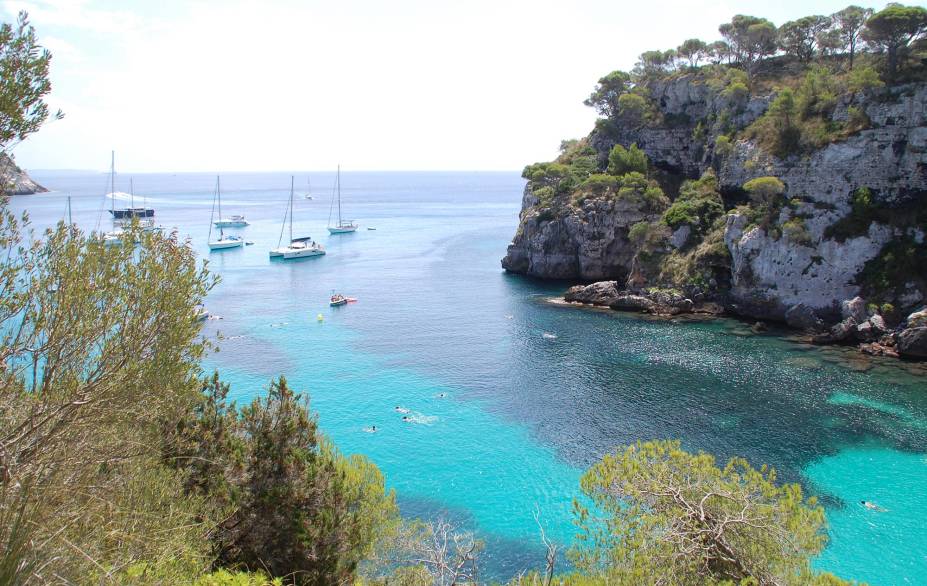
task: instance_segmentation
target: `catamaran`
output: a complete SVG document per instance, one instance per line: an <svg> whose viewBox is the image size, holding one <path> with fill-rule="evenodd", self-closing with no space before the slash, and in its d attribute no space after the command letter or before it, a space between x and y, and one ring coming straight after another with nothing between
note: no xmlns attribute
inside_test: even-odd
<svg viewBox="0 0 927 586"><path fill-rule="evenodd" d="M291 187L287 210L284 219L284 224L281 228L281 232L277 247L269 251L269 256L272 258L292 259L324 255L325 251L323 247L317 243L309 236L297 238L293 238L293 218L294 206L293 202L294 194L294 178L291 176ZM287 222L289 218L289 231L290 241L288 245L281 246L285 226Z"/></svg>
<svg viewBox="0 0 927 586"><path fill-rule="evenodd" d="M218 215L219 219L214 222L215 226L220 228L225 227L244 227L249 225L249 222L245 220L245 215L235 214L223 219L221 207L221 196L218 200ZM218 184L218 177L217 182Z"/></svg>
<svg viewBox="0 0 927 586"><path fill-rule="evenodd" d="M342 212L340 186L340 165L338 165L336 180L337 203L338 217L338 222L335 226L331 225L331 217L335 201L334 196L330 210L328 230L330 234L334 234L351 233L356 231L358 227L352 220L346 220L342 218Z"/></svg>
<svg viewBox="0 0 927 586"><path fill-rule="evenodd" d="M211 251L216 250L220 250L240 247L244 246L244 240L239 236L228 236L224 234L221 226L219 226L219 236L218 240L212 240L211 233L214 222L213 220L216 209L217 201L221 210L221 194L219 177L217 175L216 193L213 202L213 206L211 214L208 240L208 244Z"/></svg>

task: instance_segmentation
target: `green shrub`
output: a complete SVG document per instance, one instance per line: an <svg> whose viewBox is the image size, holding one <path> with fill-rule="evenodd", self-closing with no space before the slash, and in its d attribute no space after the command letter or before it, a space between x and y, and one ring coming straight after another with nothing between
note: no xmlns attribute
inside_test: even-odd
<svg viewBox="0 0 927 586"><path fill-rule="evenodd" d="M754 178L743 185L743 189L747 192L754 203L763 205L767 205L776 200L785 192L785 186L778 178L769 176Z"/></svg>
<svg viewBox="0 0 927 586"><path fill-rule="evenodd" d="M788 237L789 241L801 245L810 246L812 242L811 236L807 229L804 219L800 217L793 217L783 223L782 228L783 233Z"/></svg>
<svg viewBox="0 0 927 586"><path fill-rule="evenodd" d="M647 99L635 93L622 94L618 99L618 112L619 116L630 124L639 125L644 123L648 117L650 105Z"/></svg>
<svg viewBox="0 0 927 586"><path fill-rule="evenodd" d="M847 82L848 90L853 93L863 92L883 87L885 84L881 79L875 69L868 67L858 67L850 71L847 77Z"/></svg>
<svg viewBox="0 0 927 586"><path fill-rule="evenodd" d="M885 244L876 257L866 263L857 277L857 283L861 286L866 297L873 299L892 299L900 293L903 286L911 279L912 275L920 275L927 274L927 243L918 243L911 235L891 240Z"/></svg>
<svg viewBox="0 0 927 586"><path fill-rule="evenodd" d="M583 155L581 156L576 156L572 161L570 165L570 173L576 178L581 180L596 172L598 164L597 156L593 155Z"/></svg>
<svg viewBox="0 0 927 586"><path fill-rule="evenodd" d="M856 190L851 197L851 210L847 215L825 229L824 237L842 242L848 239L867 234L871 223L877 220L881 210L873 201L872 192L867 188L863 187Z"/></svg>
<svg viewBox="0 0 927 586"><path fill-rule="evenodd" d="M608 191L612 191L617 190L620 183L619 178L605 174L592 174L578 186L581 191L591 192L597 195L603 194Z"/></svg>
<svg viewBox="0 0 927 586"><path fill-rule="evenodd" d="M616 144L609 153L608 162L608 173L612 175L623 176L629 173L634 172L646 174L648 166L648 159L645 153L634 143L627 149L620 144Z"/></svg>
<svg viewBox="0 0 927 586"><path fill-rule="evenodd" d="M726 135L719 135L715 140L715 148L714 152L720 157L727 158L733 151L733 144L731 138Z"/></svg>
<svg viewBox="0 0 927 586"><path fill-rule="evenodd" d="M869 128L871 125L871 121L863 108L855 106L849 106L847 112L848 117L845 131L849 134L854 133Z"/></svg>
<svg viewBox="0 0 927 586"><path fill-rule="evenodd" d="M549 186L545 186L534 189L532 193L538 198L540 205L549 205L552 199L554 198L555 192L553 188Z"/></svg>
<svg viewBox="0 0 927 586"><path fill-rule="evenodd" d="M655 212L665 210L669 203L668 199L655 181L649 180L642 174L637 172L631 172L616 180L618 184L617 199L637 204L647 211Z"/></svg>

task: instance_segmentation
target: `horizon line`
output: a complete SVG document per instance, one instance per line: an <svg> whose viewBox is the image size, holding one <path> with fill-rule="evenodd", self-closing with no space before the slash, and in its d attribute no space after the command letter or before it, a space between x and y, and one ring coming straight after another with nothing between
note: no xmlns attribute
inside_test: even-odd
<svg viewBox="0 0 927 586"><path fill-rule="evenodd" d="M144 171L117 171L116 175L149 174L216 174L223 175L227 174L270 173L330 173L331 169L312 169L308 170L235 170L217 171L213 170L175 171L154 170ZM346 173L506 173L515 172L520 173L521 169L359 169L357 170L342 171ZM23 168L27 173L44 172L65 172L103 174L110 174L109 169L51 168Z"/></svg>

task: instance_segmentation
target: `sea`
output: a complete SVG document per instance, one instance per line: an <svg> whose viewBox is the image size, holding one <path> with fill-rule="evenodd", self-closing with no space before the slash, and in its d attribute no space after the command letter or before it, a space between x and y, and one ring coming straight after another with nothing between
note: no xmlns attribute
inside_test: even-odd
<svg viewBox="0 0 927 586"><path fill-rule="evenodd" d="M565 551L575 539L573 508L582 472L602 455L637 440L678 439L687 450L713 453L721 464L734 455L775 468L781 481L799 482L826 506L830 544L815 561L816 568L875 585L927 584L927 379L916 364L864 357L851 349L809 347L776 331L758 334L737 320L670 320L553 304L570 283L541 281L504 273L499 262L516 230L524 182L517 172L346 172L341 175L343 213L361 226L354 234L328 235L335 172L227 173L221 176L223 214L245 214L250 226L229 230L254 244L210 254L207 243L217 176L205 173L117 175L115 203L104 172L38 171L32 176L52 192L11 198L13 211L27 211L36 230L65 219L70 195L72 220L85 230L112 229L109 207L127 205L131 177L135 204L153 207L157 223L186 237L210 270L222 278L205 303L212 316L202 330L219 348L204 361L204 373L217 369L240 405L264 393L270 381L280 375L309 396L323 430L343 452L367 455L383 472L405 516L447 520L463 531L475 531L485 542L484 577L506 579L527 568L544 567L541 529ZM269 260L268 251L289 236L283 224L292 179L295 183L294 236L312 236L328 250L325 256L289 261ZM344 307L328 306L333 291L357 299ZM884 511L868 510L860 501L876 502Z"/></svg>

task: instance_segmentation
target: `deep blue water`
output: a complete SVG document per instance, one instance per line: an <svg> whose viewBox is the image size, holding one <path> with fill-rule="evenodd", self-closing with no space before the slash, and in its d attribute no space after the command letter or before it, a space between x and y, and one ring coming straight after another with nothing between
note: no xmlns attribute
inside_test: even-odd
<svg viewBox="0 0 927 586"><path fill-rule="evenodd" d="M755 336L739 322L724 320L689 323L557 306L546 301L566 286L503 274L498 263L515 230L523 182L516 173L345 173L342 178L345 213L362 224L355 235L326 235L333 173L311 173L315 200L304 200L306 173L297 174L296 233L314 235L328 250L326 257L270 263L266 252L278 242L290 174L224 174L223 211L245 214L253 225L237 231L256 244L243 249L209 253L206 244L214 177L206 174L136 174L135 189L155 208L158 222L186 234L222 281L208 299L209 310L223 319L206 322L205 333L224 336L205 368L218 368L240 402L249 401L280 373L310 395L324 431L346 452L367 454L384 472L406 515L446 515L487 539L490 575L507 577L544 560L533 512L537 505L548 533L567 545L572 537L571 505L582 469L613 447L640 439L679 438L686 448L773 465L786 481L800 481L827 504L832 542L817 564L842 576L879 584L923 583L927 578L927 441L927 384L901 362L868 362L842 350L809 348L772 335ZM37 227L64 217L66 191L73 195L74 218L83 228L110 227L105 174L35 173L55 193L13 198L13 209L28 209ZM333 289L360 301L342 308L327 307ZM889 509L884 513L871 512L856 504L865 498ZM395 406L411 409L415 423L404 423ZM127 178L119 176L116 190L128 191Z"/></svg>

